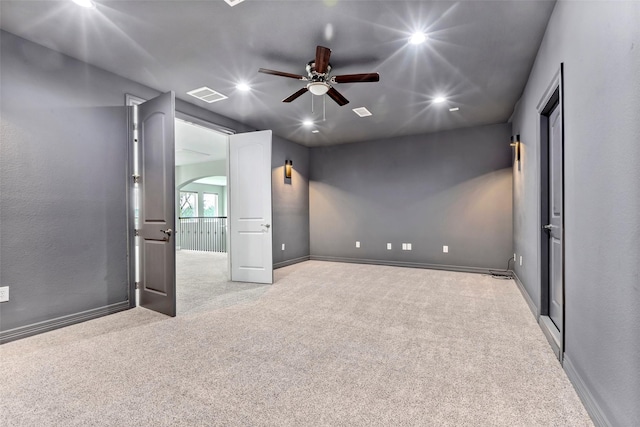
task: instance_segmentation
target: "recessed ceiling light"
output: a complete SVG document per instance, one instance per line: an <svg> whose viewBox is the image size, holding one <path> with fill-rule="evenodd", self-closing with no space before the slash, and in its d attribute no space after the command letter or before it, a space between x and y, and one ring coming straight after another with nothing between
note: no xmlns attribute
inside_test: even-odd
<svg viewBox="0 0 640 427"><path fill-rule="evenodd" d="M226 0L224 1L232 7L244 1L245 0Z"/></svg>
<svg viewBox="0 0 640 427"><path fill-rule="evenodd" d="M311 131L311 132L315 134L319 133L319 130L315 129Z"/></svg>
<svg viewBox="0 0 640 427"><path fill-rule="evenodd" d="M446 97L440 96L437 97L433 99L433 103L442 103L446 101Z"/></svg>
<svg viewBox="0 0 640 427"><path fill-rule="evenodd" d="M459 111L459 107L452 107L454 108L450 108L449 111L454 112Z"/></svg>
<svg viewBox="0 0 640 427"><path fill-rule="evenodd" d="M80 6L87 8L93 8L95 7L95 3L91 0L71 0L75 3Z"/></svg>
<svg viewBox="0 0 640 427"><path fill-rule="evenodd" d="M307 119L302 122L302 124L305 126L311 126L315 123L312 120L308 119Z"/></svg>
<svg viewBox="0 0 640 427"><path fill-rule="evenodd" d="M358 116L363 117L371 116L373 114L365 107L360 107L358 108L354 108L353 110Z"/></svg>
<svg viewBox="0 0 640 427"><path fill-rule="evenodd" d="M251 87L246 83L239 83L236 85L236 89L240 91L246 92L251 90Z"/></svg>
<svg viewBox="0 0 640 427"><path fill-rule="evenodd" d="M409 43L412 44L417 45L425 42L428 36L422 32L414 32L409 39Z"/></svg>

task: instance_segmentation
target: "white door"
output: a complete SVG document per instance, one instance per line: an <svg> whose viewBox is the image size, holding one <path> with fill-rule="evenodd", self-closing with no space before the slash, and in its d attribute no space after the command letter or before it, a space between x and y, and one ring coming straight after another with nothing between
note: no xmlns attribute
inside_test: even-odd
<svg viewBox="0 0 640 427"><path fill-rule="evenodd" d="M175 264L175 243L173 233L175 226L174 189L174 132L175 98L173 92L169 92L138 105L139 152L140 156L140 204L139 219L140 252L139 273L140 281L139 304L143 307L172 316L176 315Z"/></svg>
<svg viewBox="0 0 640 427"><path fill-rule="evenodd" d="M260 131L229 136L229 225L231 265L231 281L237 281L273 284L272 238L271 153L272 131Z"/></svg>

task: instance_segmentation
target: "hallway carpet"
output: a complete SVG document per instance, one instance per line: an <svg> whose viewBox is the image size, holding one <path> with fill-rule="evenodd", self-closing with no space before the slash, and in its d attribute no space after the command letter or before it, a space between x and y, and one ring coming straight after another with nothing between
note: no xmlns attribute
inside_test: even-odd
<svg viewBox="0 0 640 427"><path fill-rule="evenodd" d="M170 318L139 308L0 346L0 420L3 426L432 426L588 426L592 424L514 283L481 275L430 270L310 261L276 270L276 283L255 300L206 311L198 310Z"/></svg>

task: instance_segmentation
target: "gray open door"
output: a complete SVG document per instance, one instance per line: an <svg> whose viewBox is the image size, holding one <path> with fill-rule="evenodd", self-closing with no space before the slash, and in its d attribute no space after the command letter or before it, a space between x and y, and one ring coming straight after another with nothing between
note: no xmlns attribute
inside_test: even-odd
<svg viewBox="0 0 640 427"><path fill-rule="evenodd" d="M172 316L176 316L175 263L175 240L173 230L175 230L174 184L175 106L175 97L173 92L169 92L138 105L138 121L140 177L139 182L140 199L139 216L139 277L140 281L139 294L139 305L146 308Z"/></svg>

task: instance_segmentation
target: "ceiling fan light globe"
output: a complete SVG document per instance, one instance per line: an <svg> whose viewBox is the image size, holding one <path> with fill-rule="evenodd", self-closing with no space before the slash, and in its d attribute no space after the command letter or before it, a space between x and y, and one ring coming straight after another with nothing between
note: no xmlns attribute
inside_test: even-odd
<svg viewBox="0 0 640 427"><path fill-rule="evenodd" d="M307 85L307 89L314 95L323 95L327 93L330 88L330 87L327 83L321 82L312 82Z"/></svg>

